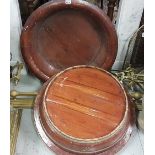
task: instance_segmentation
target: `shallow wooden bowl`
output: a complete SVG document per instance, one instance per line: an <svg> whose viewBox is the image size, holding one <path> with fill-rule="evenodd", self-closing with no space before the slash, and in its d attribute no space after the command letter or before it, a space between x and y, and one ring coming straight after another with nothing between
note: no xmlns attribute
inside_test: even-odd
<svg viewBox="0 0 155 155"><path fill-rule="evenodd" d="M39 78L44 81L45 81L57 73L66 68L77 65L91 65L100 67L106 70L110 69L114 62L116 56L117 50L117 38L115 30L110 20L104 12L96 6L87 2L78 0L72 0L70 4L66 4L64 0L55 0L47 3L43 5L33 12L27 21L23 28L21 35L21 50L24 60L31 71Z"/></svg>
<svg viewBox="0 0 155 155"><path fill-rule="evenodd" d="M113 155L123 147L128 140L130 136L132 130L131 119L131 111L129 102L126 93L124 89L118 80L111 74L104 70L95 67L89 66L75 66L67 69L59 73L52 78L44 85L36 99L34 108L34 112L35 124L39 134L43 140L55 153L59 155L70 154L96 154Z"/></svg>

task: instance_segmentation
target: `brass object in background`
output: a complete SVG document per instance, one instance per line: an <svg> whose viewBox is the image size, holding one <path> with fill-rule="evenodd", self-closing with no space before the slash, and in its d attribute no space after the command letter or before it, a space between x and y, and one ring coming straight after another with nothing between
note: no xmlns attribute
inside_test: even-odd
<svg viewBox="0 0 155 155"><path fill-rule="evenodd" d="M14 66L10 67L12 68L11 71L11 76L10 80L14 83L16 84L14 85L17 85L21 78L21 72L24 66L24 64L23 63L19 63L17 60L17 62Z"/></svg>
<svg viewBox="0 0 155 155"><path fill-rule="evenodd" d="M10 98L11 96L10 103L12 108L17 108L21 109L26 108L33 108L35 96L37 95L37 92L19 92L15 90L12 90L10 93Z"/></svg>
<svg viewBox="0 0 155 155"><path fill-rule="evenodd" d="M132 86L131 83L131 81L133 85L135 83L140 84L138 83L143 84L144 82L144 75L143 71L140 71L140 72L134 68L131 68L130 66L128 67L124 70L119 72L114 72L112 71L113 74L116 75L117 78L122 82L128 82L128 86Z"/></svg>
<svg viewBox="0 0 155 155"><path fill-rule="evenodd" d="M19 92L15 90L12 90L10 93L10 102L11 106L10 115L10 154L13 155L15 154L16 144L18 133L20 125L20 122L22 114L22 109L25 108L33 108L34 101L35 97L37 94L37 92ZM23 96L26 96L24 99Z"/></svg>
<svg viewBox="0 0 155 155"><path fill-rule="evenodd" d="M143 96L143 94L139 92L132 92L134 93L130 93L130 96L136 99L141 99Z"/></svg>
<svg viewBox="0 0 155 155"><path fill-rule="evenodd" d="M126 70L120 71L112 71L115 76L122 82L128 93L128 94L132 99L135 105L137 114L137 124L138 128L144 131L144 105L143 107L144 101L144 70L140 68L131 68L130 66L125 69Z"/></svg>
<svg viewBox="0 0 155 155"><path fill-rule="evenodd" d="M36 96L37 94L37 92L19 92L15 90L13 90L10 92L10 96L14 99L21 96Z"/></svg>
<svg viewBox="0 0 155 155"><path fill-rule="evenodd" d="M18 99L11 99L10 102L12 108L21 109L26 109L24 108L29 109L33 108L34 104L34 98L22 98Z"/></svg>
<svg viewBox="0 0 155 155"><path fill-rule="evenodd" d="M120 81L121 81L128 92L129 96L131 97L134 102L137 109L137 110L141 111L143 109L142 104L142 99L144 95L144 72L143 68L142 70L138 68L139 69L131 68L130 66L125 69L126 70L120 71L112 71L112 72L119 80Z"/></svg>
<svg viewBox="0 0 155 155"><path fill-rule="evenodd" d="M12 109L10 113L10 155L14 155L15 154L16 144L18 133L20 125L21 115L22 117L22 110Z"/></svg>

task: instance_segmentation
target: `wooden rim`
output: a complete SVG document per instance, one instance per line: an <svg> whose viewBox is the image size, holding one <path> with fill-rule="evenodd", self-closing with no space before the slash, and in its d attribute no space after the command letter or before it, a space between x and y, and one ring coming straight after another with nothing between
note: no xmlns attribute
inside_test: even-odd
<svg viewBox="0 0 155 155"><path fill-rule="evenodd" d="M127 96L125 94L126 98L128 107L127 114L126 123L121 126L123 127L119 129L121 130L117 130L112 134L110 134L107 138L103 137L100 140L96 139L94 141L88 140L84 141L83 139L76 139L75 141L75 138L71 139L68 136L66 139L66 136L58 134L57 135L66 141L66 143L68 143L73 142L71 143L75 145L79 144L84 147L89 146L96 146L96 147L92 152L91 150L83 151L74 150L73 148L69 148L68 145L64 146L63 147L63 142L61 145L60 141L53 139L48 131L52 129L49 128L48 130L46 129L47 127L43 121L43 119L42 121L43 116L40 112L43 106L40 105L43 104L43 97L48 88L48 87L53 79L51 78L50 80L46 82L46 83L37 97L35 102L34 109L34 120L36 128L39 134L48 147L52 149L53 151L57 150L59 155L59 151L67 155L66 151L68 152L79 154L95 154L93 153L104 155L104 153L109 153L113 152L115 153L119 151L125 144L128 140L132 131L132 125L133 127L132 120L132 110L128 102ZM102 71L107 72L102 69L91 66L87 66L83 65L85 66L79 66L71 67L65 70L81 67L89 67L102 70ZM44 121L49 125L47 119L49 118L44 118ZM57 74L54 78L55 78L60 74L64 72L63 70L62 72ZM120 85L123 89L125 91L121 83L119 82ZM57 130L51 130L55 133L53 134L56 134L55 131ZM43 111L44 114L44 108L42 111ZM109 73L108 73L108 74L112 75ZM102 144L102 148L101 146Z"/></svg>
<svg viewBox="0 0 155 155"><path fill-rule="evenodd" d="M104 12L96 6L87 2L83 1L75 0L71 1L73 2L69 5L67 5L64 0L58 0L60 1L55 1L49 2L43 5L33 12L31 16L28 19L25 25L21 34L21 49L23 57L27 65L32 72L39 78L44 81L48 80L51 76L50 74L50 76L46 73L45 68L40 68L36 62L33 57L35 57L30 54L30 48L31 44L30 39L29 41L30 35L27 33L32 30L32 28L36 25L37 21L42 19L47 14L56 10L60 10L66 8L74 8L74 7L85 11L94 14L94 18L96 18L100 24L105 29L110 41L108 42L108 46L110 49L108 48L109 52L108 50L106 58L102 63L102 65L98 66L107 70L111 68L115 60L117 52L117 37L115 29L110 20ZM60 70L54 69L50 71L53 76L56 73L62 71Z"/></svg>
<svg viewBox="0 0 155 155"><path fill-rule="evenodd" d="M63 137L69 139L67 140L71 140L79 143L98 143L106 140L110 138L119 132L125 125L127 120L128 114L128 99L125 91L123 86L122 85L118 80L118 79L108 72L100 68L92 66L80 65L81 66L76 66L68 68L55 75L55 77L51 79L46 88L44 94L43 102L44 114L45 117L48 125L49 125L50 129L55 131L55 132ZM58 129L53 123L50 119L49 115L47 111L45 100L45 97L49 88L56 78L65 72L69 70L75 69L76 68L90 68L97 69L109 75L113 78L115 79L115 80L119 85L123 91L125 96L126 104L126 109L124 115L124 116L121 122L112 132L105 136L99 138L89 139L83 139L77 138L67 135Z"/></svg>

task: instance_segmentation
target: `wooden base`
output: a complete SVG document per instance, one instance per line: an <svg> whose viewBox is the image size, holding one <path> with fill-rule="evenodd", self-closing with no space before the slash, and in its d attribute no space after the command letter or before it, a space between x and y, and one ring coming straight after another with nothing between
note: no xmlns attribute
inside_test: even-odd
<svg viewBox="0 0 155 155"><path fill-rule="evenodd" d="M35 125L37 129L38 133L39 134L41 138L47 146L48 147L57 155L73 155L75 154L71 153L65 151L57 146L53 143L51 141L47 136L43 130L43 129L39 120L39 115L37 115L36 110L37 110L36 108L34 112L35 118ZM133 125L133 124L131 121L128 127L127 131L120 141L119 141L113 146L109 148L105 151L101 153L98 154L100 155L113 155L115 154L123 148L128 141L132 133Z"/></svg>
<svg viewBox="0 0 155 155"><path fill-rule="evenodd" d="M88 151L83 150L82 148L86 148L86 143L81 142L77 144L78 143L71 142L71 138L70 140L67 140L71 143L68 145L65 144L64 146L60 144L64 144L64 141L68 141L62 137L58 138L55 138L56 134L54 130L50 130L47 123L46 122L42 112L43 108L42 107L43 102L43 98L47 89L47 86L49 86L52 79L51 79L43 86L36 99L34 107L34 113L35 125L38 131L38 132L42 139L49 148L54 152L59 155L64 155L83 154L93 154L108 155L112 155L119 151L127 142L131 134L134 120L134 110L132 106L132 102L130 105L130 101L126 103L128 105L128 109L126 122L123 126L119 131L119 132L112 134L106 140L99 142L96 143L92 142L91 144L87 143L87 149L89 145L89 147ZM95 67L91 67L89 68L93 68ZM109 72L108 75L110 75ZM57 77L56 75L55 78ZM73 149L76 148L75 150Z"/></svg>

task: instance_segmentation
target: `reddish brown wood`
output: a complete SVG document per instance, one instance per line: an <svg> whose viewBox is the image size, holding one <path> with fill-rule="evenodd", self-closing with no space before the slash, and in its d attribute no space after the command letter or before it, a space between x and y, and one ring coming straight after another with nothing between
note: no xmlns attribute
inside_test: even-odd
<svg viewBox="0 0 155 155"><path fill-rule="evenodd" d="M41 91L38 96L35 102L34 113L35 123L38 131L45 143L54 151L58 154L61 152L63 154L69 154L65 151L72 153L81 154L98 154L98 153L111 155L109 153L111 152L115 153L125 144L131 133L131 113L130 108L126 94L123 88L119 82L108 72L95 67L77 66L78 67L73 67L59 73L55 77L50 79Z"/></svg>
<svg viewBox="0 0 155 155"><path fill-rule="evenodd" d="M21 36L21 49L23 57L30 70L38 77L43 80L47 80L53 75L62 70L68 67L78 65L90 65L97 66L103 68L107 70L111 68L115 59L116 55L117 47L117 38L115 30L111 22L105 13L95 5L88 3L83 1L73 0L71 4L65 4L65 0L59 0L46 3L33 12L27 21L23 29Z"/></svg>

